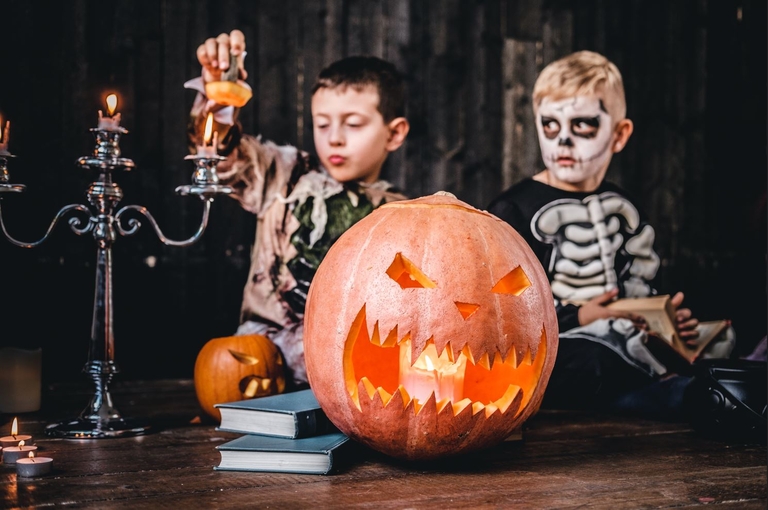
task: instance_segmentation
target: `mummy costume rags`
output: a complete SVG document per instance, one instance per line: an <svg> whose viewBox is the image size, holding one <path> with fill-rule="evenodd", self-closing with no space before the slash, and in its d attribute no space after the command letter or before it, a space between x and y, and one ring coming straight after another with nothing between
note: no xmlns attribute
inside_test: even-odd
<svg viewBox="0 0 768 510"><path fill-rule="evenodd" d="M269 141L241 133L232 107L217 111L216 121L231 126L223 140L227 147L228 159L217 166L220 183L234 187L233 198L239 201L243 208L257 216L257 226L248 279L243 292L240 325L235 335L261 334L273 341L282 352L289 372L286 377L298 386L307 382L303 343L303 320L307 291L317 268L333 242L354 224L379 206L387 202L407 198L393 190L391 184L381 180L371 184L352 182L342 184L331 177L316 159L292 146L279 146ZM188 135L192 145L204 121L203 113L208 105L200 92L192 109Z"/></svg>

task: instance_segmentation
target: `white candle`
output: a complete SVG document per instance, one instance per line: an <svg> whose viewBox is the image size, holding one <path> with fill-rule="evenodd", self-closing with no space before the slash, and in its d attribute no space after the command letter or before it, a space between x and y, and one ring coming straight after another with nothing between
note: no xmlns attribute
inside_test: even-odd
<svg viewBox="0 0 768 510"><path fill-rule="evenodd" d="M447 350L438 357L435 346L431 344L426 348L415 362L411 364L411 349L410 342L403 342L400 348L400 370L399 381L411 397L422 403L426 402L434 392L436 401L447 398L456 403L463 398L463 391L464 375L466 367L466 357L461 353L455 363L448 358Z"/></svg>
<svg viewBox="0 0 768 510"><path fill-rule="evenodd" d="M197 145L196 149L197 155L201 157L213 157L217 155L218 136L218 132L213 132L212 140L212 144L208 145L211 141L211 135L213 123L213 114L209 112L206 122L203 142L202 146Z"/></svg>
<svg viewBox="0 0 768 510"><path fill-rule="evenodd" d="M16 413L33 412L40 409L41 391L41 377L42 349L29 350L14 348L1 348L0 353L0 413Z"/></svg>
<svg viewBox="0 0 768 510"><path fill-rule="evenodd" d="M14 418L11 428L11 435L9 436L0 437L0 445L4 448L9 447L13 447L18 446L20 441L30 442L33 436L18 434L18 422L17 418Z"/></svg>
<svg viewBox="0 0 768 510"><path fill-rule="evenodd" d="M8 149L9 136L10 132L10 121L6 121L4 129L0 120L0 155L9 155L10 153Z"/></svg>
<svg viewBox="0 0 768 510"><path fill-rule="evenodd" d="M108 116L104 117L101 110L98 111L99 116L98 123L98 129L110 131L115 131L120 130L121 113L114 114L117 104L117 96L114 94L110 94L106 99L108 110Z"/></svg>
<svg viewBox="0 0 768 510"><path fill-rule="evenodd" d="M18 446L3 447L2 451L3 461L4 464L14 464L19 458L28 457L29 453L37 450L37 446L26 445L24 441L20 441Z"/></svg>
<svg viewBox="0 0 768 510"><path fill-rule="evenodd" d="M28 477L42 476L51 472L52 468L53 459L48 457L36 457L32 450L27 458L19 458L16 462L17 476Z"/></svg>

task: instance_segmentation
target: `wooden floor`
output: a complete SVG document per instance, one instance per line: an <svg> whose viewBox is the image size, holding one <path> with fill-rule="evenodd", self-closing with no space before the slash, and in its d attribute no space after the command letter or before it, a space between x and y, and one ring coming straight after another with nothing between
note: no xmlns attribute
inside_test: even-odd
<svg viewBox="0 0 768 510"><path fill-rule="evenodd" d="M526 424L523 441L505 443L482 453L429 466L393 461L363 447L356 447L338 473L326 476L225 472L212 470L220 458L215 446L238 436L216 431L212 423L193 423L199 414L191 380L115 383L113 390L114 402L124 415L149 418L154 432L137 438L90 440L64 440L44 437L45 424L77 415L89 400L90 391L86 385L59 385L45 390L42 411L19 416L21 433L33 434L41 455L54 457L54 472L46 477L18 480L12 467L0 465L0 508L34 507L191 509L196 508L514 508L518 509L573 508L688 508L715 504L717 508L766 509L767 500L766 446L720 442L703 438L686 425L577 413L542 411ZM7 435L13 416L0 415L0 435Z"/></svg>

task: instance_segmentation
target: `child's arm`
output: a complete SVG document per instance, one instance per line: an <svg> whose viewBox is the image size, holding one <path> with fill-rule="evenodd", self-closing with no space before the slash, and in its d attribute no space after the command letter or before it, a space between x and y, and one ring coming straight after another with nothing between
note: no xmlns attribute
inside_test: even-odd
<svg viewBox="0 0 768 510"><path fill-rule="evenodd" d="M213 113L214 129L218 134L219 144L218 150L223 155L228 155L240 142L241 129L237 119L239 108L218 104L206 97L205 92L205 84L220 80L223 72L228 70L230 65L230 54L234 56L238 67L238 75L240 79L244 79L248 76L243 66L243 61L245 54L245 36L240 30L234 30L229 34L221 34L215 38L209 38L197 48L196 54L201 67L201 76L185 83L185 88L196 90L198 93L192 107L188 129L188 142L192 153L196 146L202 144L203 132L208 113Z"/></svg>
<svg viewBox="0 0 768 510"><path fill-rule="evenodd" d="M188 130L188 141L190 152L194 152L197 145L202 145L205 122L209 113L213 113L213 130L218 133L218 153L228 158L217 165L218 175L222 184L232 186L234 190L232 197L238 200L246 210L258 214L274 200L299 166L309 164L306 155L291 146L278 146L270 142L264 142L259 138L243 134L241 126L237 120L239 108L218 104L205 96L205 84L212 81L219 81L230 65L230 54L235 56L239 79L248 77L243 65L246 44L244 34L239 30L234 30L229 34L222 33L217 38L209 38L197 48L196 54L201 67L201 76L185 83L185 88L196 89L198 93L191 109Z"/></svg>

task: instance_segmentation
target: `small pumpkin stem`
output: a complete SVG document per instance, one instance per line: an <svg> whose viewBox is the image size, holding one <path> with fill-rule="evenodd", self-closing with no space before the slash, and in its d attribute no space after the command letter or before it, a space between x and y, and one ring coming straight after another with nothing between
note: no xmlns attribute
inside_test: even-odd
<svg viewBox="0 0 768 510"><path fill-rule="evenodd" d="M229 67L226 71L222 72L220 81L237 82L239 75L238 63L237 56L230 53Z"/></svg>
<svg viewBox="0 0 768 510"><path fill-rule="evenodd" d="M437 192L433 194L439 196L446 196L454 198L458 198L455 195L447 191L442 190Z"/></svg>

